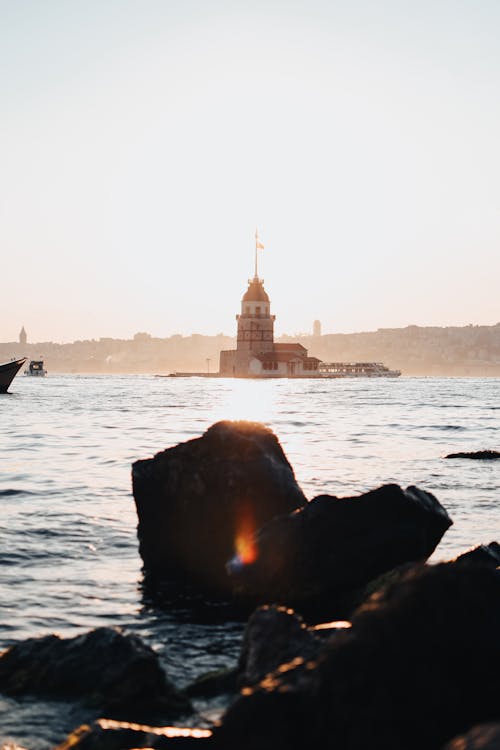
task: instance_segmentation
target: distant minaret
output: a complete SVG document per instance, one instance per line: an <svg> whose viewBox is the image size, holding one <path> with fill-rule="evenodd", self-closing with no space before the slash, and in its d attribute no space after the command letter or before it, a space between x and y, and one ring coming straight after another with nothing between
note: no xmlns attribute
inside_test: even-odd
<svg viewBox="0 0 500 750"><path fill-rule="evenodd" d="M321 336L321 323L318 319L313 322L313 336L317 337Z"/></svg>
<svg viewBox="0 0 500 750"><path fill-rule="evenodd" d="M236 370L236 374L247 374L251 353L261 353L274 350L274 326L275 316L270 314L270 300L264 288L264 280L258 277L257 251L264 248L256 230L255 241L255 273L253 278L248 281L249 286L242 299L241 306L241 313L236 316L238 323L237 331Z"/></svg>
<svg viewBox="0 0 500 750"><path fill-rule="evenodd" d="M22 328L19 334L19 343L22 345L26 345L27 341L27 334L23 325Z"/></svg>

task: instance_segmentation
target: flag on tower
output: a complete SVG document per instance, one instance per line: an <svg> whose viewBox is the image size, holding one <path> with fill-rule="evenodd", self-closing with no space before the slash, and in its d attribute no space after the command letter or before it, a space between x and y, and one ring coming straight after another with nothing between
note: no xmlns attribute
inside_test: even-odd
<svg viewBox="0 0 500 750"><path fill-rule="evenodd" d="M256 240L256 248L259 249L264 249L264 245L260 240L258 235L258 231L256 230L255 236Z"/></svg>

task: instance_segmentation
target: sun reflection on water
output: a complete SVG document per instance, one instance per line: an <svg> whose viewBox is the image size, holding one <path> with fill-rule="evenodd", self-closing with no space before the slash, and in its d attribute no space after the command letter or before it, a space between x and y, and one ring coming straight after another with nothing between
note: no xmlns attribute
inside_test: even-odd
<svg viewBox="0 0 500 750"><path fill-rule="evenodd" d="M273 383L254 380L233 380L228 385L227 390L221 394L221 398L214 411L214 421L221 420L245 420L269 423L273 418L276 412L278 396Z"/></svg>

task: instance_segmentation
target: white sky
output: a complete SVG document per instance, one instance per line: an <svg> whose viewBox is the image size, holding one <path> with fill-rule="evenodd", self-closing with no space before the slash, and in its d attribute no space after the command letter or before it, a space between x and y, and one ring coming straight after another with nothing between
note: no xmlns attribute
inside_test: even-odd
<svg viewBox="0 0 500 750"><path fill-rule="evenodd" d="M277 320L277 333L311 331L313 319L320 318L324 333L416 325L494 324L500 320L500 3L496 0L251 0L0 0L0 248L1 256L0 341L15 340L23 323L31 341L66 341L103 336L128 337L141 330L155 335L235 333L235 315L253 267L254 232L257 224L266 247L259 261Z"/></svg>

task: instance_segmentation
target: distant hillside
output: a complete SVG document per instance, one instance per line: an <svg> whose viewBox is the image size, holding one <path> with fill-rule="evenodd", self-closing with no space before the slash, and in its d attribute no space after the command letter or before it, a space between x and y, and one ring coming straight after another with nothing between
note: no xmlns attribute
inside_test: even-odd
<svg viewBox="0 0 500 750"><path fill-rule="evenodd" d="M321 336L284 336L277 341L296 341L304 345L312 355L326 361L380 361L392 368L398 368L408 375L500 376L500 323L493 326L431 327L410 326L399 329L380 329L376 331L350 334L329 334ZM44 359L48 372L85 373L140 373L165 374L176 371L216 372L218 368L220 350L235 348L235 338L226 336L176 335L163 339L140 333L130 340L105 338L62 344L44 342L22 345L17 342L0 343L0 362L19 356Z"/></svg>
<svg viewBox="0 0 500 750"><path fill-rule="evenodd" d="M435 375L500 376L500 323L493 326L439 327L426 327L410 326L398 329L380 329L376 331L351 334L331 334L318 337L303 337L299 340L314 355L325 361L335 360L346 361L381 361L392 368L402 369L403 374L424 375Z"/></svg>

